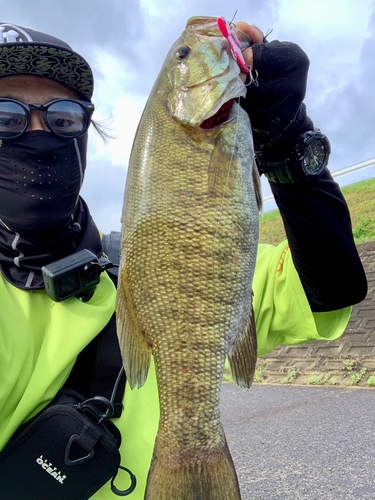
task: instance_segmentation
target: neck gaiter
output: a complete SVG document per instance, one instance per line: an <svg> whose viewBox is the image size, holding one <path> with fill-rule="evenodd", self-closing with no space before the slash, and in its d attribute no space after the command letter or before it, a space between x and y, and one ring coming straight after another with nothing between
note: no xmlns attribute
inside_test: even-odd
<svg viewBox="0 0 375 500"><path fill-rule="evenodd" d="M75 139L57 137L46 131L31 131L16 139L0 141L0 268L6 279L19 288L37 289L44 288L40 270L43 265L85 248L99 256L101 252L100 236L86 205L79 195L86 165L87 134Z"/></svg>

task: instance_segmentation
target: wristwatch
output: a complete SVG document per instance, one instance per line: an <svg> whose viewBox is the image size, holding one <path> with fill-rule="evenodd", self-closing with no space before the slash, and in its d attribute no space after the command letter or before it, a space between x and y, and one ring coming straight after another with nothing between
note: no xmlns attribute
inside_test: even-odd
<svg viewBox="0 0 375 500"><path fill-rule="evenodd" d="M270 163L263 163L260 158L256 157L258 169L260 174L264 173L268 180L275 183L292 183L304 180L311 180L318 177L326 168L331 150L328 138L317 129L305 132L300 138L294 150L289 158L278 162Z"/></svg>

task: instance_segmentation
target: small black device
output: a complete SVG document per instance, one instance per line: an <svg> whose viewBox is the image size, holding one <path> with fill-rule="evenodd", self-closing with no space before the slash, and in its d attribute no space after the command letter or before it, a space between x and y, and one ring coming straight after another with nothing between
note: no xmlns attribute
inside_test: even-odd
<svg viewBox="0 0 375 500"><path fill-rule="evenodd" d="M103 257L98 259L91 251L86 249L52 263L41 268L46 292L53 301L59 302L68 298L74 296L85 302L91 299L96 286L99 282L101 273L107 269L113 267L112 262Z"/></svg>
<svg viewBox="0 0 375 500"><path fill-rule="evenodd" d="M115 495L122 496L130 494L136 487L136 478L130 470L120 465L121 457L118 449L121 443L121 434L110 418L113 412L113 403L104 397L98 396L87 400L75 391L61 390L50 405L22 428L16 434L0 454L0 487L2 500L14 500L24 498L31 500L87 500L107 482L111 479L111 490ZM113 483L120 469L130 475L131 485L125 490L119 490Z"/></svg>
<svg viewBox="0 0 375 500"><path fill-rule="evenodd" d="M275 183L292 183L304 180L311 180L317 177L326 169L331 151L330 144L328 138L317 129L305 132L301 137L295 149L290 158L279 162L269 163L262 163L260 159L257 159L257 163L260 174L264 173L268 180Z"/></svg>

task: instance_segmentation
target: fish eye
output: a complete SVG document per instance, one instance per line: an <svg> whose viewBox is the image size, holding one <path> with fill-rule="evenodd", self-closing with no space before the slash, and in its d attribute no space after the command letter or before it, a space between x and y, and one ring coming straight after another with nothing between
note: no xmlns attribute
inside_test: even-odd
<svg viewBox="0 0 375 500"><path fill-rule="evenodd" d="M175 54L175 55L178 60L182 60L186 58L189 54L190 52L190 48L186 46L182 46L178 48Z"/></svg>

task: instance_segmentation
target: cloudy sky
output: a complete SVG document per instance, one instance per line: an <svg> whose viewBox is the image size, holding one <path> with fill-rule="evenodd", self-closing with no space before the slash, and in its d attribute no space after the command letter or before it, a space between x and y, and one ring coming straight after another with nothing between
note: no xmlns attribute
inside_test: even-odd
<svg viewBox="0 0 375 500"><path fill-rule="evenodd" d="M88 166L82 193L99 228L104 232L119 230L124 188L129 154L139 118L154 81L170 47L182 32L188 18L194 15L225 16L229 21L238 10L235 20L255 24L264 31L273 30L268 39L290 40L299 44L310 57L310 68L306 101L308 112L314 122L330 139L332 150L330 168L332 172L375 157L375 0L240 0L231 3L227 0L105 0L66 0L59 2L52 0L39 0L31 3L27 0L12 0L1 5L1 21L28 27L54 35L64 40L89 61L95 76L95 90L93 100L96 106L95 118L108 124L114 137L106 145L91 131ZM340 184L344 185L375 176L375 166L339 179ZM265 181L262 194L267 195L270 191ZM266 211L274 206L271 201L264 206Z"/></svg>

